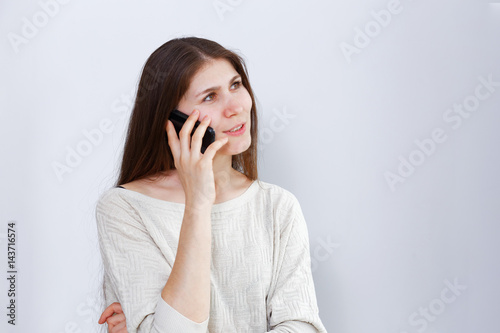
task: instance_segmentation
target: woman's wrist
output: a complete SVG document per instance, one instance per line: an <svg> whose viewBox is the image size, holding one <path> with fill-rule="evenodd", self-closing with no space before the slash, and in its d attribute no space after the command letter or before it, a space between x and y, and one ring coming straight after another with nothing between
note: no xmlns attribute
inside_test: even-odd
<svg viewBox="0 0 500 333"><path fill-rule="evenodd" d="M201 217L210 216L213 204L208 202L204 203L200 203L198 202L194 203L190 202L186 202L185 207L185 215L188 215L194 217Z"/></svg>

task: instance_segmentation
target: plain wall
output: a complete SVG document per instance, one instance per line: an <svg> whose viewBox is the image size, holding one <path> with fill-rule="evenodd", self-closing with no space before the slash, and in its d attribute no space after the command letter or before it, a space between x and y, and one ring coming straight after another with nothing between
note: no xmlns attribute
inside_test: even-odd
<svg viewBox="0 0 500 333"><path fill-rule="evenodd" d="M0 265L7 276L7 224L16 221L16 326L7 325L8 279L0 281L1 332L98 332L101 267L94 215L97 197L115 182L133 99L142 66L151 52L173 37L193 35L211 39L244 55L257 101L260 120L259 173L262 180L282 186L297 195L308 224L313 273L321 317L328 331L345 333L492 332L496 329L500 302L498 244L500 233L500 159L498 145L500 141L500 4L481 1L273 1L213 0L205 1L68 1L0 1L0 136L1 140ZM85 133L98 129L102 135L91 142ZM79 158L69 156L80 149Z"/></svg>

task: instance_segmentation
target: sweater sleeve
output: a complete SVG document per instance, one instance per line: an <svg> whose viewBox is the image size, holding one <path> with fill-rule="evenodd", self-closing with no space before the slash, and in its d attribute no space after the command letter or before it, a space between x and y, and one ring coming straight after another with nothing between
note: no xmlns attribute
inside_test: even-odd
<svg viewBox="0 0 500 333"><path fill-rule="evenodd" d="M161 251L152 238L137 211L115 193L110 193L99 199L96 209L96 217L99 243L104 269L104 278L121 305L126 318L127 329L129 333L167 333L182 332L207 333L208 319L200 323L192 321L178 312L161 298L161 292L167 281L172 269L167 263Z"/></svg>
<svg viewBox="0 0 500 333"><path fill-rule="evenodd" d="M292 196L292 207L287 213L283 214L288 221L282 221L283 226L279 236L279 244L274 275L267 301L267 310L268 322L271 330L267 333L286 333L290 332L311 333L327 333L326 329L320 319L311 268L308 229L300 206L296 198Z"/></svg>

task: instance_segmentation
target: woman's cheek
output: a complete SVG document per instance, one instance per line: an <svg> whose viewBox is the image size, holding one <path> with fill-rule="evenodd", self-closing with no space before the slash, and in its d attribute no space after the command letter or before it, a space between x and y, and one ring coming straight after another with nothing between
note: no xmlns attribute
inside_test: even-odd
<svg viewBox="0 0 500 333"><path fill-rule="evenodd" d="M252 106L252 100L250 95L246 89L245 90L245 98L246 100L244 106L245 104L245 109L249 111L250 111L250 110Z"/></svg>

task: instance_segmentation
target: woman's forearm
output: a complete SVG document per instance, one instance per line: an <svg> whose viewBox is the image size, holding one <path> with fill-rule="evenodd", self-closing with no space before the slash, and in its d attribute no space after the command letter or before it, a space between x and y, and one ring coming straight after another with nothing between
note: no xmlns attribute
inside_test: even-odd
<svg viewBox="0 0 500 333"><path fill-rule="evenodd" d="M211 211L212 205L199 206L195 208L190 208L187 204L182 223L176 257L171 273L165 286L162 291L161 296L170 306L189 319L200 324L208 318L210 310L210 277L211 255Z"/></svg>

